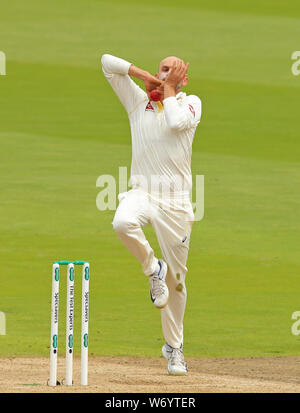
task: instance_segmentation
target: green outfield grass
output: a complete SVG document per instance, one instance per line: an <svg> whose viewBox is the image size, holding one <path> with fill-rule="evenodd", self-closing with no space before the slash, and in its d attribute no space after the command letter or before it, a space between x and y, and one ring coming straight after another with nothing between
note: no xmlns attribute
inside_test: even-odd
<svg viewBox="0 0 300 413"><path fill-rule="evenodd" d="M97 177L103 174L118 176L118 166L130 166L131 156L130 133L127 115L102 74L100 66L100 56L106 52L122 57L154 73L162 57L175 54L190 62L188 92L202 98L203 115L194 140L192 168L194 174L205 175L205 218L193 226L187 277L188 299L185 321L185 356L237 356L294 355L300 352L299 337L291 335L292 313L300 309L299 287L300 171L299 114L300 78L291 74L291 52L300 49L300 2L244 1L210 1L160 2L78 0L10 1L0 7L0 48L7 56L7 76L0 76L1 200L0 204L1 256L0 310L7 314L7 336L0 336L0 356L49 354L50 328L51 264L56 259L85 259L91 262L90 355L113 355L159 356L163 340L160 324L160 315L149 299L148 281L142 273L140 265L123 246L111 227L114 211L99 212L96 207ZM64 355L65 281L62 276L60 348ZM75 335L80 331L80 285L76 291ZM156 251L160 254L153 229L146 227L145 232ZM77 339L74 350L80 351Z"/></svg>

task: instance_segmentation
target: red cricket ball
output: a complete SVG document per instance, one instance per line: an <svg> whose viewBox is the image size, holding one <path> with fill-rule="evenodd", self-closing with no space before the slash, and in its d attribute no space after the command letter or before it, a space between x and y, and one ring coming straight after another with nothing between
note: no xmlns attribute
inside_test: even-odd
<svg viewBox="0 0 300 413"><path fill-rule="evenodd" d="M161 100L161 95L158 91L154 90L153 89L150 93L150 98L151 100L156 102Z"/></svg>

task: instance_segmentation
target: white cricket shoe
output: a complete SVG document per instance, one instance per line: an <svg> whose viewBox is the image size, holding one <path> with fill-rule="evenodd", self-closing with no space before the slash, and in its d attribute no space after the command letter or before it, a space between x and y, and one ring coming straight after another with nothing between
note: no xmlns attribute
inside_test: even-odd
<svg viewBox="0 0 300 413"><path fill-rule="evenodd" d="M150 278L150 296L152 301L156 307L160 309L164 308L167 304L169 296L169 291L165 281L167 273L167 264L163 260L159 259L158 262L160 269L154 272Z"/></svg>
<svg viewBox="0 0 300 413"><path fill-rule="evenodd" d="M187 364L184 360L184 358L182 350L182 344L179 350L172 347L166 343L162 348L162 354L168 361L168 373L171 375L186 375L188 371Z"/></svg>

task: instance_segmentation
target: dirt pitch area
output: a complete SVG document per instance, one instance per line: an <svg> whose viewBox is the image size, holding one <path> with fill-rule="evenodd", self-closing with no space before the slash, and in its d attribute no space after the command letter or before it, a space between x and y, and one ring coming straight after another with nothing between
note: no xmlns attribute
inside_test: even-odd
<svg viewBox="0 0 300 413"><path fill-rule="evenodd" d="M47 385L49 373L49 358L43 358L17 357L15 358L0 358L0 393L80 393L84 392L95 393L204 393L288 393L300 392L300 357L241 358L186 358L189 368L188 376L182 377L169 376L166 369L167 361L162 358L122 357L89 357L89 384L86 388L79 386L80 378L80 357L75 357L74 362L74 384L71 388L63 385L52 388ZM60 358L58 362L58 380L63 380L64 374L64 358Z"/></svg>

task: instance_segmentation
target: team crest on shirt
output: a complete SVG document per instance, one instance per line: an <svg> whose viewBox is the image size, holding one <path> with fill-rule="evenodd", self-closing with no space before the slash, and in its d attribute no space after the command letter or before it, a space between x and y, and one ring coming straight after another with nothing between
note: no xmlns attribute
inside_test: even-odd
<svg viewBox="0 0 300 413"><path fill-rule="evenodd" d="M146 112L148 110L155 111L153 107L150 102L151 101L149 101L145 109Z"/></svg>
<svg viewBox="0 0 300 413"><path fill-rule="evenodd" d="M195 118L195 111L192 105L188 104L190 105L188 105L191 112L194 116Z"/></svg>

